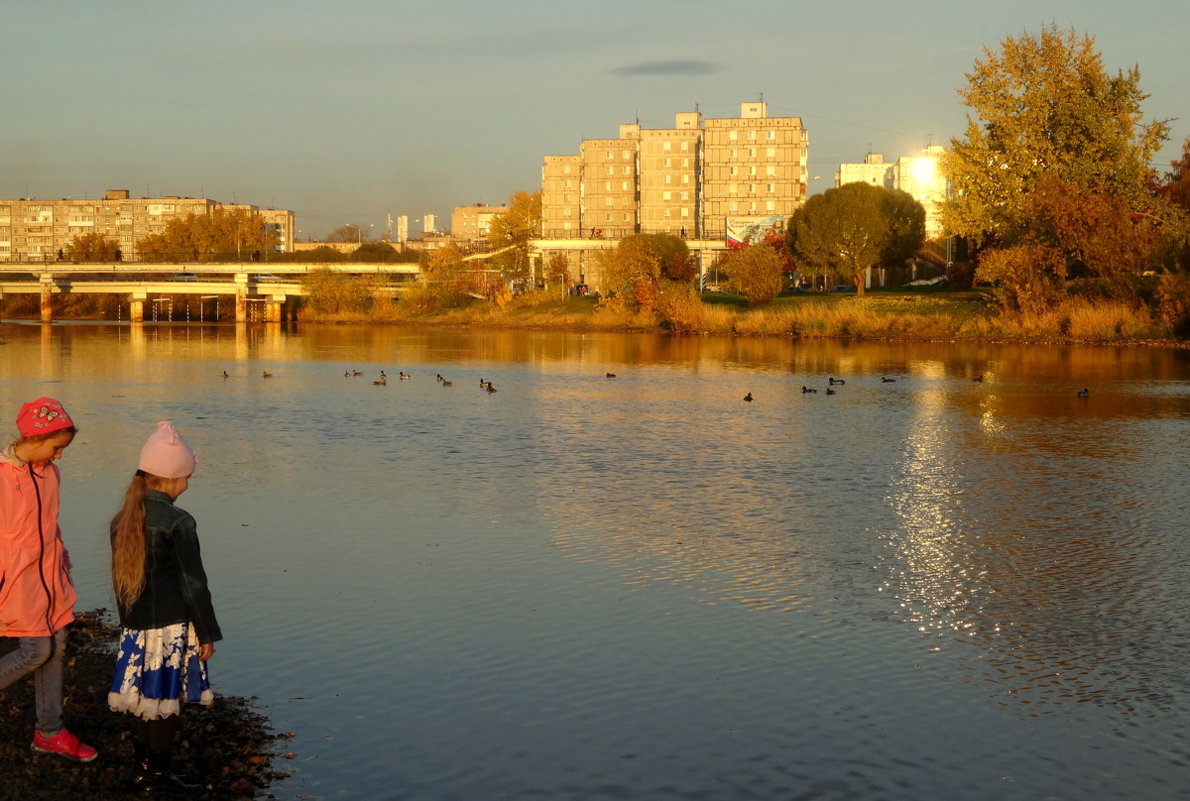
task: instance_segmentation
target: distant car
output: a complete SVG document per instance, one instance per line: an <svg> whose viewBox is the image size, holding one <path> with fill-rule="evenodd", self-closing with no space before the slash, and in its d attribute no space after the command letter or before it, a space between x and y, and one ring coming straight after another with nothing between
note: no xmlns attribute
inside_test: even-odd
<svg viewBox="0 0 1190 801"><path fill-rule="evenodd" d="M283 279L273 274L254 274L250 276L252 281L257 282L274 283L283 281Z"/></svg>
<svg viewBox="0 0 1190 801"><path fill-rule="evenodd" d="M189 272L181 272L173 275L169 280L178 281L195 281L199 280L199 276L197 274Z"/></svg>
<svg viewBox="0 0 1190 801"><path fill-rule="evenodd" d="M827 291L832 293L843 292L848 292L855 291L855 285L846 284L844 285L835 285L830 287Z"/></svg>

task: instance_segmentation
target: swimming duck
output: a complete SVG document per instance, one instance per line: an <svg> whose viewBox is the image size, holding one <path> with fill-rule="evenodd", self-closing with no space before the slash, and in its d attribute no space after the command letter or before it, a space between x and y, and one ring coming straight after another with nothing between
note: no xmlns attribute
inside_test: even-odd
<svg viewBox="0 0 1190 801"><path fill-rule="evenodd" d="M883 383L895 383L896 379L886 377L882 376L881 381Z"/></svg>
<svg viewBox="0 0 1190 801"><path fill-rule="evenodd" d="M749 392L744 396L743 400L747 402L752 402L753 398L752 394Z"/></svg>
<svg viewBox="0 0 1190 801"><path fill-rule="evenodd" d="M831 388L828 387L827 391L826 389L826 394L829 395L833 395L837 394L835 390Z"/></svg>
<svg viewBox="0 0 1190 801"><path fill-rule="evenodd" d="M616 374L609 372L606 373L606 378L616 378Z"/></svg>
<svg viewBox="0 0 1190 801"><path fill-rule="evenodd" d="M816 394L818 389L809 388L805 386L801 386L801 392L804 394Z"/></svg>
<svg viewBox="0 0 1190 801"><path fill-rule="evenodd" d="M1089 388L1084 388L1077 393L1077 396L1081 398L1089 398Z"/></svg>
<svg viewBox="0 0 1190 801"><path fill-rule="evenodd" d="M410 374L406 374L402 371L399 371L399 380L408 380L411 378Z"/></svg>
<svg viewBox="0 0 1190 801"><path fill-rule="evenodd" d="M386 378L383 377L379 380L373 381L374 385L382 386L386 386L387 382Z"/></svg>
<svg viewBox="0 0 1190 801"><path fill-rule="evenodd" d="M225 369L222 373L223 378L227 378L230 376L229 375Z"/></svg>
<svg viewBox="0 0 1190 801"><path fill-rule="evenodd" d="M845 379L837 379L833 377L829 377L828 382L831 385L845 385Z"/></svg>
<svg viewBox="0 0 1190 801"><path fill-rule="evenodd" d="M273 374L270 373L266 371L262 371L262 378L266 378L265 379L273 377Z"/></svg>
<svg viewBox="0 0 1190 801"><path fill-rule="evenodd" d="M479 381L479 386L486 389L491 386L491 382L481 378Z"/></svg>
<svg viewBox="0 0 1190 801"><path fill-rule="evenodd" d="M352 370L352 375L355 376L362 376L363 372L362 371Z"/></svg>
<svg viewBox="0 0 1190 801"><path fill-rule="evenodd" d="M973 378L973 382L980 383L984 382L984 376L985 375L981 374Z"/></svg>
<svg viewBox="0 0 1190 801"><path fill-rule="evenodd" d="M453 386L453 382L452 382L448 380L442 379L441 384L445 387L449 387Z"/></svg>
<svg viewBox="0 0 1190 801"><path fill-rule="evenodd" d="M436 381L441 382L444 380L443 376L440 374L436 374Z"/></svg>
<svg viewBox="0 0 1190 801"><path fill-rule="evenodd" d="M489 381L484 389L489 393L495 393L497 390Z"/></svg>

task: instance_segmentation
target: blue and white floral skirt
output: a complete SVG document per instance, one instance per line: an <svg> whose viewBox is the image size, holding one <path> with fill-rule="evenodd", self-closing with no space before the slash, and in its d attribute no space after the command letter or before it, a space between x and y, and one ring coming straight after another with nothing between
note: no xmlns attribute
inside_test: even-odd
<svg viewBox="0 0 1190 801"><path fill-rule="evenodd" d="M153 629L122 629L115 674L111 684L108 701L112 711L126 711L148 721L179 714L183 702L211 705L214 697L210 687L206 663L198 659L199 643L192 627L187 621Z"/></svg>

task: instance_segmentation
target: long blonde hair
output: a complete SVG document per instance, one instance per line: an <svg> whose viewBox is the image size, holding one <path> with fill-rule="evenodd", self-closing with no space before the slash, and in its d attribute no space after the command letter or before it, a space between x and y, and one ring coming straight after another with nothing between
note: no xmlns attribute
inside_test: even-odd
<svg viewBox="0 0 1190 801"><path fill-rule="evenodd" d="M147 540L144 528L145 512L145 493L147 489L155 489L169 481L138 470L134 475L125 493L122 506L111 521L112 543L112 579L117 603L121 609L129 609L145 589L147 562Z"/></svg>

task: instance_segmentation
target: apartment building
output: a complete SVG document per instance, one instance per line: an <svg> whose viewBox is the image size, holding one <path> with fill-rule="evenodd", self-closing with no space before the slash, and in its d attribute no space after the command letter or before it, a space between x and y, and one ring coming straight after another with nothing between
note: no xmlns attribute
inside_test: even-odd
<svg viewBox="0 0 1190 801"><path fill-rule="evenodd" d="M137 260L137 242L146 235L163 232L170 218L210 214L217 208L232 210L241 209L260 216L262 225L269 226L278 234L281 250L288 252L293 250L294 214L289 210L263 209L243 204L225 205L209 199L172 196L153 198L132 198L126 189L107 190L101 200L40 200L34 199L0 200L0 262L43 262L57 260L59 251L64 251L77 236L98 233L117 242L123 259Z"/></svg>
<svg viewBox="0 0 1190 801"><path fill-rule="evenodd" d="M618 238L636 233L668 233L694 239L723 239L731 226L769 218L787 219L804 201L806 193L808 137L799 117L769 117L765 102L744 102L738 118L704 118L700 112L677 112L673 128L648 129L636 124L621 124L618 139L582 139L577 156L545 156L542 171L543 236L547 239Z"/></svg>
<svg viewBox="0 0 1190 801"><path fill-rule="evenodd" d="M476 205L455 207L451 216L451 235L460 242L471 243L486 242L493 219L508 212L508 206L493 206L481 204Z"/></svg>
<svg viewBox="0 0 1190 801"><path fill-rule="evenodd" d="M923 149L918 155L902 156L892 163L886 163L881 154L868 153L862 163L842 163L835 175L835 187L849 183L862 182L890 189L898 189L908 193L923 206L926 214L926 237L933 240L942 237L945 233L940 220L940 205L946 196L948 183L941 169L941 158L945 150L944 146L932 145Z"/></svg>

